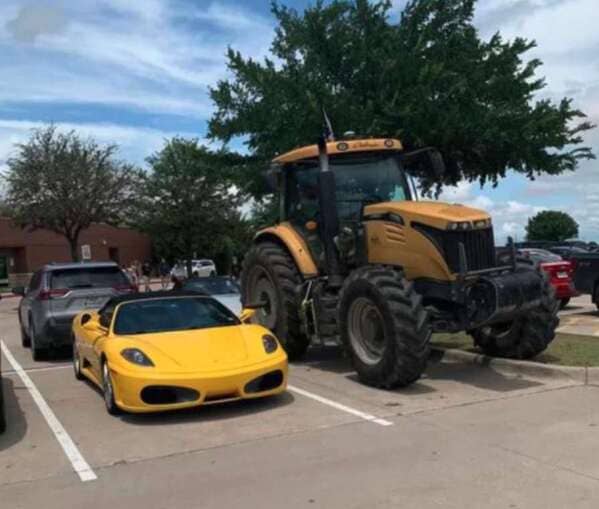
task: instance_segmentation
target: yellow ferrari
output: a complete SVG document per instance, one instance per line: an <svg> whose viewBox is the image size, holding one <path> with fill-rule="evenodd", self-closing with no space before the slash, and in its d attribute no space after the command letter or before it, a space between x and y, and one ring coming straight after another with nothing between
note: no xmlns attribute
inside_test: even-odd
<svg viewBox="0 0 599 509"><path fill-rule="evenodd" d="M196 293L182 292L151 292L113 297L98 311L83 311L73 319L73 366L77 379L86 377L101 388L108 413L115 414L122 410L129 412L151 412L190 407L212 402L244 398L254 398L277 394L285 391L287 383L287 356L277 340L270 331L259 325L248 323L254 310L245 308L240 319L213 298Z"/></svg>

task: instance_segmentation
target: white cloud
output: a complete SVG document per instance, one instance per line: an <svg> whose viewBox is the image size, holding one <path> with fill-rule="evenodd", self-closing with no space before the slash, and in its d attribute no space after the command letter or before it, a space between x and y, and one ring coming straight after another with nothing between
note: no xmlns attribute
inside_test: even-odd
<svg viewBox="0 0 599 509"><path fill-rule="evenodd" d="M3 71L0 81L0 101L92 102L186 115L198 115L206 119L211 111L207 88L227 75L225 52L228 44L238 47L256 58L266 54L274 31L270 21L243 7L232 7L212 2L197 7L187 4L183 8L174 0L146 0L142 3L123 0L86 0L76 3L61 2L62 8L36 5L20 5L19 0L8 0L0 9L0 19L9 20L0 26L0 61ZM51 23L52 15L57 18L60 12L61 24Z"/></svg>

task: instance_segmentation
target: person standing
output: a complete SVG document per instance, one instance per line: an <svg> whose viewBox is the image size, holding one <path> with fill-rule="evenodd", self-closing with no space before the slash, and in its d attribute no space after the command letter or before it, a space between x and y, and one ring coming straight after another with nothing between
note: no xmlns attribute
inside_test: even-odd
<svg viewBox="0 0 599 509"><path fill-rule="evenodd" d="M167 289L169 282L170 268L168 264L164 258L162 258L160 263L159 266L159 273L161 281L161 286L163 290Z"/></svg>
<svg viewBox="0 0 599 509"><path fill-rule="evenodd" d="M142 281L141 281L144 286L144 291L147 292L151 291L150 281L151 273L151 266L149 262L145 261L142 266L141 270L142 274Z"/></svg>

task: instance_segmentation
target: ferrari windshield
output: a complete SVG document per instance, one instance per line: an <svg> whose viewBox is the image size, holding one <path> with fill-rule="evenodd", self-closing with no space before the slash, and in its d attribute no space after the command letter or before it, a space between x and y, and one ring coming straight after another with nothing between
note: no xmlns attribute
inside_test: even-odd
<svg viewBox="0 0 599 509"><path fill-rule="evenodd" d="M127 335L153 333L159 333L239 325L240 321L235 315L224 306L211 297L180 297L149 299L127 302L120 305L114 324L114 332L118 335Z"/></svg>
<svg viewBox="0 0 599 509"><path fill-rule="evenodd" d="M364 205L382 202L412 200L409 184L403 169L396 157L385 154L370 154L334 156L330 160L330 167L335 175L337 209L341 220L357 220ZM286 212L289 219L301 222L314 218L318 210L318 173L320 169L317 161L305 161L296 164L287 171L287 195Z"/></svg>

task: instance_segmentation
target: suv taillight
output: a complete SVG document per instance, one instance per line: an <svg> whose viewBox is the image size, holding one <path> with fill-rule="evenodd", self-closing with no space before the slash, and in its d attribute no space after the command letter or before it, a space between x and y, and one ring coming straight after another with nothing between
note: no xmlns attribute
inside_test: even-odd
<svg viewBox="0 0 599 509"><path fill-rule="evenodd" d="M52 289L48 290L44 290L40 291L37 297L38 300L48 300L59 297L64 297L71 290L67 289Z"/></svg>

